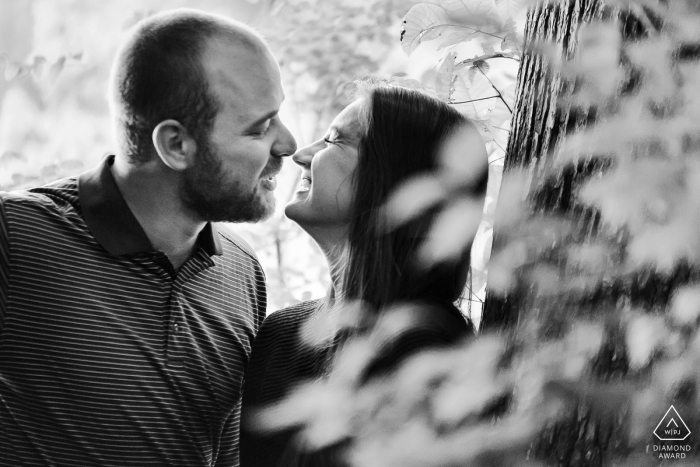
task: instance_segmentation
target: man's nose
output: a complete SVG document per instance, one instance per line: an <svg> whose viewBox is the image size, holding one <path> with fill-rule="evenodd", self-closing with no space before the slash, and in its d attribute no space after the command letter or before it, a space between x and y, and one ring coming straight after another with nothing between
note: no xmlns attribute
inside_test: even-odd
<svg viewBox="0 0 700 467"><path fill-rule="evenodd" d="M283 157L290 156L296 152L297 148L296 142L293 136L286 126L280 121L279 125L280 127L279 135L275 143L272 148L272 154L276 156Z"/></svg>

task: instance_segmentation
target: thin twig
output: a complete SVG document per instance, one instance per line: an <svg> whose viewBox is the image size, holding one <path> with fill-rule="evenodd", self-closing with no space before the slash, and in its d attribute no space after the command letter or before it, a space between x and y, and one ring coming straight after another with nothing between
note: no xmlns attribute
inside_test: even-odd
<svg viewBox="0 0 700 467"><path fill-rule="evenodd" d="M419 35L423 36L429 31L438 27L446 26L449 27L455 27L468 29L473 31L479 33L494 37L505 41L505 37L503 37L474 28L467 26L462 25L446 24L441 24L436 26L434 26L426 29Z"/></svg>
<svg viewBox="0 0 700 467"><path fill-rule="evenodd" d="M500 96L491 96L489 97L474 99L465 101L455 102L450 102L452 105L468 103L486 100L491 99L497 98Z"/></svg>
<svg viewBox="0 0 700 467"><path fill-rule="evenodd" d="M495 145L502 151L505 153L506 152L505 149L496 142L495 140L496 139L492 140Z"/></svg>
<svg viewBox="0 0 700 467"><path fill-rule="evenodd" d="M485 59L499 58L510 59L515 61L520 62L520 59L513 56L506 55L500 52L496 52L490 56ZM472 58L461 61L455 64L455 68L461 65L465 65L478 61L474 59L476 58Z"/></svg>
<svg viewBox="0 0 700 467"><path fill-rule="evenodd" d="M483 71L480 66L480 65L475 64L476 67L489 82L494 90L498 93L498 96L507 108L510 114L513 114L512 110L505 100L500 92L495 86L492 82Z"/></svg>

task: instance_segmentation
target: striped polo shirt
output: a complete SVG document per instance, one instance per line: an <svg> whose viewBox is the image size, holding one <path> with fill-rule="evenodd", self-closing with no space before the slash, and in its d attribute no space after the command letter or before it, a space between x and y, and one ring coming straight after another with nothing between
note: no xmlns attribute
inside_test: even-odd
<svg viewBox="0 0 700 467"><path fill-rule="evenodd" d="M176 272L166 255L154 248L121 195L111 173L112 155L90 172L36 189L0 194L0 466L237 466L241 386L253 339L265 315L266 296L263 272L252 250L236 236L210 224L201 232L193 256Z"/></svg>

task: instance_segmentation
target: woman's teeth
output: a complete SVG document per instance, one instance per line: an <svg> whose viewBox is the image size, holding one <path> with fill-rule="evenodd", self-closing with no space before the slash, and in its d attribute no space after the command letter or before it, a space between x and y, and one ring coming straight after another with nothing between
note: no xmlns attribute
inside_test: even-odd
<svg viewBox="0 0 700 467"><path fill-rule="evenodd" d="M300 185L301 189L300 191L309 191L311 184L311 179L307 178L302 178Z"/></svg>

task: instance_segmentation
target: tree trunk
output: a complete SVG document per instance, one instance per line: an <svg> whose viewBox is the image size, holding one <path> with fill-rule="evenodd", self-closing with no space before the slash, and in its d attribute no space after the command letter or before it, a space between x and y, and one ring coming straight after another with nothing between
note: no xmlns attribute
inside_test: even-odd
<svg viewBox="0 0 700 467"><path fill-rule="evenodd" d="M545 182L551 182L540 177L549 161L557 157L565 135L584 128L590 116L584 111L573 112L568 108L558 108L559 99L566 97L572 92L572 83L563 82L558 73L553 71L548 61L543 55L531 52L524 54L519 70L516 99L508 144L503 168L506 174L514 169L527 168L535 185L543 186ZM562 44L564 59L571 58L575 51L579 24L601 18L603 8L600 0L570 0L568 4L564 2L554 5L538 5L529 12L525 30L525 49L531 49L540 40ZM513 294L507 297L498 297L487 291L483 320L483 330L506 328L517 321L521 298ZM575 169L569 173L563 174L553 186L549 186L546 198L533 205L535 212L547 208L562 211L568 210L575 185L580 182L581 174ZM494 226L494 251L499 247L499 225Z"/></svg>
<svg viewBox="0 0 700 467"><path fill-rule="evenodd" d="M575 89L575 82L562 79L542 53L531 52L537 40L552 41L561 45L564 61L572 58L577 46L577 32L581 23L612 17L620 27L624 41L632 41L646 34L645 27L632 14L609 9L600 0L569 0L555 5L538 5L529 13L525 33L526 50L519 70L517 95L505 161L505 173L524 169L528 175L527 203L530 219L545 215L557 216L573 225L573 241L584 244L610 234L601 227L601 216L597 209L583 204L576 196L576 191L587 180L606 171L612 162L602 157L588 158L574 164L552 164L561 158L564 139L596 122L596 108L566 105ZM697 269L687 264L679 264L669 273L659 273L650 267L602 281L582 295L556 299L539 297L536 288L518 287L504 296L488 291L483 316L483 330L516 333L534 314L547 315L546 309L560 307L560 322L546 322L540 329L546 338L561 332L567 321L581 316L581 310L587 310L588 315L604 322L603 310L630 307L648 311L659 311L667 306L674 291L680 286L696 280L699 276ZM595 414L586 405L578 405L569 411L569 416L544 429L532 445L532 456L550 465L586 467L608 465L611 459L630 450L625 438L624 413ZM601 382L613 378L628 382L637 376L630 375L624 337L614 325L608 328L607 342L591 366L591 374ZM500 231L497 222L494 233L494 255L503 249L507 237L512 238L519 233ZM618 265L625 256L625 237L610 240L618 247ZM534 270L523 266L518 272L520 281ZM563 270L561 260L550 256L546 261ZM504 177L504 190L509 179Z"/></svg>

